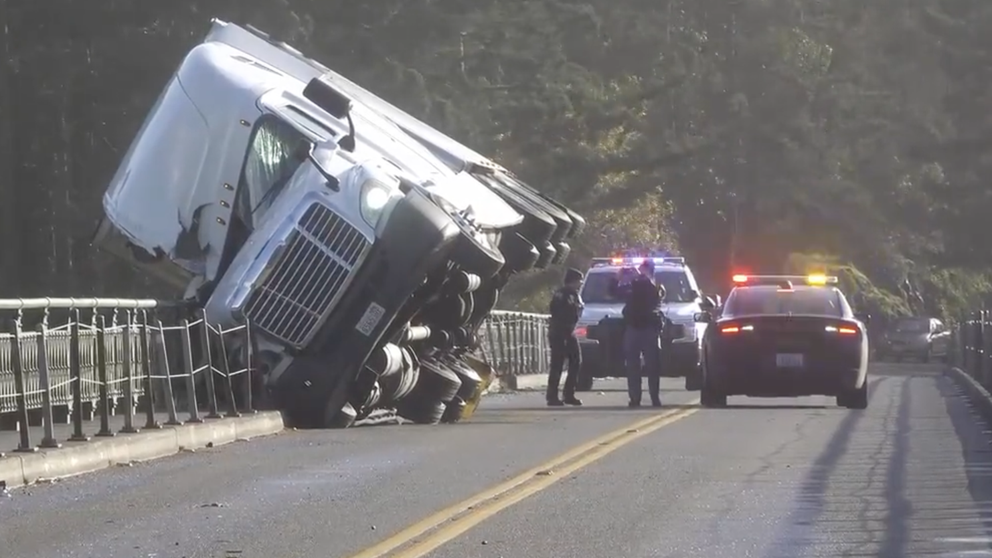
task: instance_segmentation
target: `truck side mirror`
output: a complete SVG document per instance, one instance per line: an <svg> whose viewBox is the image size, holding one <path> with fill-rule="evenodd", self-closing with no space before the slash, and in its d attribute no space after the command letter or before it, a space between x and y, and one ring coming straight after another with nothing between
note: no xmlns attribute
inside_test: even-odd
<svg viewBox="0 0 992 558"><path fill-rule="evenodd" d="M694 314L694 321L697 323L712 323L712 317L709 312L698 312Z"/></svg>

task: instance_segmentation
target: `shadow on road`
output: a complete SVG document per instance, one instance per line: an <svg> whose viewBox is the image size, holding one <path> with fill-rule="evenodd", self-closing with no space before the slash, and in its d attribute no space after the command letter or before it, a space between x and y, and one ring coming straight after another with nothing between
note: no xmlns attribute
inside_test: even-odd
<svg viewBox="0 0 992 558"><path fill-rule="evenodd" d="M908 521L913 512L912 505L906 495L906 482L910 431L911 389L912 383L908 379L903 381L900 393L892 451L887 469L885 495L888 511L885 523L885 536L879 556L905 556L910 537Z"/></svg>
<svg viewBox="0 0 992 558"><path fill-rule="evenodd" d="M987 535L992 536L992 482L990 482L989 471L992 467L992 454L985 431L989 429L987 419L969 413L969 406L962 404L966 399L950 379L945 378L938 382L938 387L944 399L947 412L951 418L952 424L958 439L961 443L969 494L974 502L981 524ZM986 548L992 548L992 544L987 544Z"/></svg>
<svg viewBox="0 0 992 558"><path fill-rule="evenodd" d="M811 545L810 537L794 537L796 527L812 527L822 513L826 503L826 495L829 490L830 480L847 448L855 427L865 416L865 411L848 411L849 413L838 426L824 450L815 461L810 472L799 488L798 500L782 526L786 531L783 536L777 538L788 540L795 556L801 556L803 550ZM878 387L885 382L887 378L881 377L870 382L869 387L869 407L878 392ZM769 556L779 556L774 553Z"/></svg>

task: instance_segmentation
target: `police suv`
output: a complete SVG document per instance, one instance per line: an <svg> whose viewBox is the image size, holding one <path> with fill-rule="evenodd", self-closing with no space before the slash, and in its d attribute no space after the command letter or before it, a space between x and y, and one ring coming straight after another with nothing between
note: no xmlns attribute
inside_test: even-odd
<svg viewBox="0 0 992 558"><path fill-rule="evenodd" d="M595 378L620 377L625 375L622 356L622 311L625 303L613 295L611 287L618 281L637 274L637 267L648 257L655 263L655 282L666 289L661 309L670 322L664 337L670 341L661 354L662 377L685 377L686 389L694 391L701 389L700 346L707 324L695 322L695 317L699 312L713 309L719 302L702 295L691 270L681 256L648 256L594 258L591 267L586 273L580 292L585 307L575 331L579 341L583 360L578 383L578 390L589 391ZM659 349L663 341L659 336Z"/></svg>

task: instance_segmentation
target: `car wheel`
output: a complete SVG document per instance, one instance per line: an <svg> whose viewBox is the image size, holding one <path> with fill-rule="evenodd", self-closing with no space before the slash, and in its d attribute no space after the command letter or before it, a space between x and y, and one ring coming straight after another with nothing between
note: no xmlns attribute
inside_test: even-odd
<svg viewBox="0 0 992 558"><path fill-rule="evenodd" d="M866 378L862 386L857 389L843 393L837 397L837 405L845 408L857 410L863 410L867 408L868 404L868 380Z"/></svg>
<svg viewBox="0 0 992 558"><path fill-rule="evenodd" d="M685 389L688 391L701 391L704 383L703 378L703 374L700 366L695 366L692 370L688 371L685 377Z"/></svg>
<svg viewBox="0 0 992 558"><path fill-rule="evenodd" d="M587 370L580 369L576 383L576 391L581 392L587 392L593 390L594 379L591 373Z"/></svg>
<svg viewBox="0 0 992 558"><path fill-rule="evenodd" d="M713 391L704 387L701 390L700 404L704 407L709 408L722 408L727 406L727 396Z"/></svg>

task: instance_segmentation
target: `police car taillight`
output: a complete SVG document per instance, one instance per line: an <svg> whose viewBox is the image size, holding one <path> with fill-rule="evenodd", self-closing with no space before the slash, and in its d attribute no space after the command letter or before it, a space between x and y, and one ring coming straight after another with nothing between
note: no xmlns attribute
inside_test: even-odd
<svg viewBox="0 0 992 558"><path fill-rule="evenodd" d="M587 326L578 326L574 329L574 333L577 338L586 338L588 333Z"/></svg>
<svg viewBox="0 0 992 558"><path fill-rule="evenodd" d="M857 335L859 331L856 327L846 326L837 326L829 325L825 327L825 331L829 333L835 333L841 335Z"/></svg>

